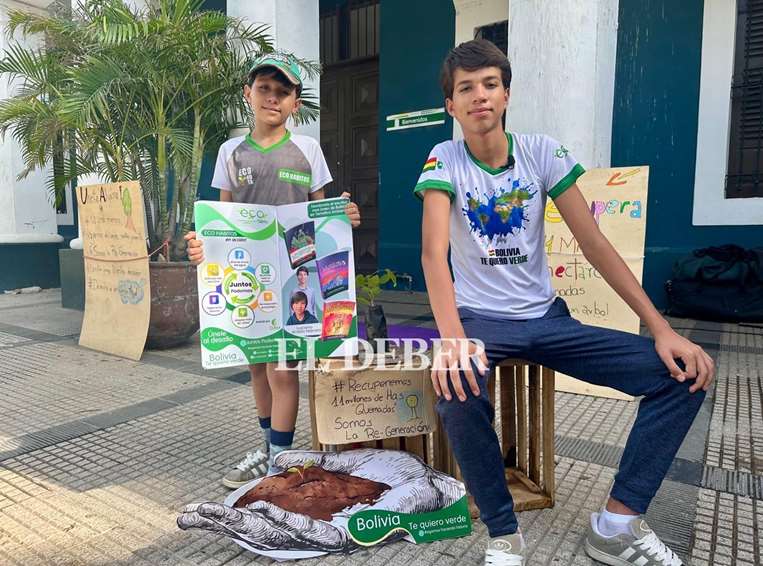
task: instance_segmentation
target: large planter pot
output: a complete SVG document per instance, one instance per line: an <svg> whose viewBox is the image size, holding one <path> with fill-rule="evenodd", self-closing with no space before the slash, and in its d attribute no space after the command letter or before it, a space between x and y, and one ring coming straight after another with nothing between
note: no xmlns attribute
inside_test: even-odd
<svg viewBox="0 0 763 566"><path fill-rule="evenodd" d="M199 330L198 294L196 276L196 267L188 262L150 262L151 311L146 345L146 349L165 349L186 343L191 336Z"/></svg>
<svg viewBox="0 0 763 566"><path fill-rule="evenodd" d="M59 268L61 276L60 280L61 284L61 306L64 308L84 311L85 299L85 279L83 250L65 248L59 250Z"/></svg>

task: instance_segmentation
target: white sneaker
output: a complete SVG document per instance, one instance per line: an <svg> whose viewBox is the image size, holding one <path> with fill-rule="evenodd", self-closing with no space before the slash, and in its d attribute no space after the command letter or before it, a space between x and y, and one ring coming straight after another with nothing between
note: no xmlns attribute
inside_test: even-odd
<svg viewBox="0 0 763 566"><path fill-rule="evenodd" d="M231 489L235 489L259 477L267 475L268 471L268 455L260 450L247 453L246 457L224 476L222 480L223 485Z"/></svg>
<svg viewBox="0 0 763 566"><path fill-rule="evenodd" d="M616 566L683 566L681 559L659 539L641 516L636 516L629 524L629 533L605 537L599 534L596 526L598 521L599 513L593 513L585 543L586 553L592 558L607 565Z"/></svg>
<svg viewBox="0 0 763 566"><path fill-rule="evenodd" d="M485 555L485 566L524 566L525 562L524 557L524 543L521 535L518 531L517 533L490 539Z"/></svg>

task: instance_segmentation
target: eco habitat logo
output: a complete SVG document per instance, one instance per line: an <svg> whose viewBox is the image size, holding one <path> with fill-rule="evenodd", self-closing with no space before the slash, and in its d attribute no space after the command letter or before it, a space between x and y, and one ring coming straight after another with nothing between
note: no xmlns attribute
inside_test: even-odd
<svg viewBox="0 0 763 566"><path fill-rule="evenodd" d="M244 224L255 225L267 225L270 221L269 214L263 210L257 209L240 208L238 211L239 220Z"/></svg>

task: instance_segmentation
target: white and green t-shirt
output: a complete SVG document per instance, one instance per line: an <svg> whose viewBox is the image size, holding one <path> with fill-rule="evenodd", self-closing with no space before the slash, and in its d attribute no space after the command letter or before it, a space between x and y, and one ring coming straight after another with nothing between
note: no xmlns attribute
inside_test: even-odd
<svg viewBox="0 0 763 566"><path fill-rule="evenodd" d="M556 198L576 182L585 171L562 144L545 135L508 134L509 154L514 160L514 166L494 169L474 158L463 140L443 142L435 146L429 155L414 191L421 198L425 190L442 190L449 194L452 202L449 221L451 258L457 306L490 316L518 320L542 317L549 308L555 297L548 270L544 244L544 214L547 195Z"/></svg>
<svg viewBox="0 0 763 566"><path fill-rule="evenodd" d="M333 180L318 142L309 136L293 135L288 130L284 137L274 145L264 148L257 144L249 134L231 139L222 144L219 150L211 186L222 190L231 191L234 202L251 204L274 205L290 204L307 201L310 193L316 191Z"/></svg>

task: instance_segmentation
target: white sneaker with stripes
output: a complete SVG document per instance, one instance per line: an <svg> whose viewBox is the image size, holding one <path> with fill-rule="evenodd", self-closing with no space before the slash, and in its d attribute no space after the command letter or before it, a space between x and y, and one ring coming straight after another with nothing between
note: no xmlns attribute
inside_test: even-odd
<svg viewBox="0 0 763 566"><path fill-rule="evenodd" d="M629 524L629 534L622 533L609 537L599 535L597 527L599 513L594 513L591 518L591 522L585 544L585 549L588 556L602 563L613 566L686 566L676 554L665 545L649 527L643 517L637 515Z"/></svg>
<svg viewBox="0 0 763 566"><path fill-rule="evenodd" d="M244 459L235 466L231 471L226 474L222 480L223 485L231 489L235 489L259 477L267 475L268 471L268 455L260 450L247 453Z"/></svg>
<svg viewBox="0 0 763 566"><path fill-rule="evenodd" d="M485 555L485 566L525 566L524 551L524 543L521 533L517 533L494 538L490 538Z"/></svg>

